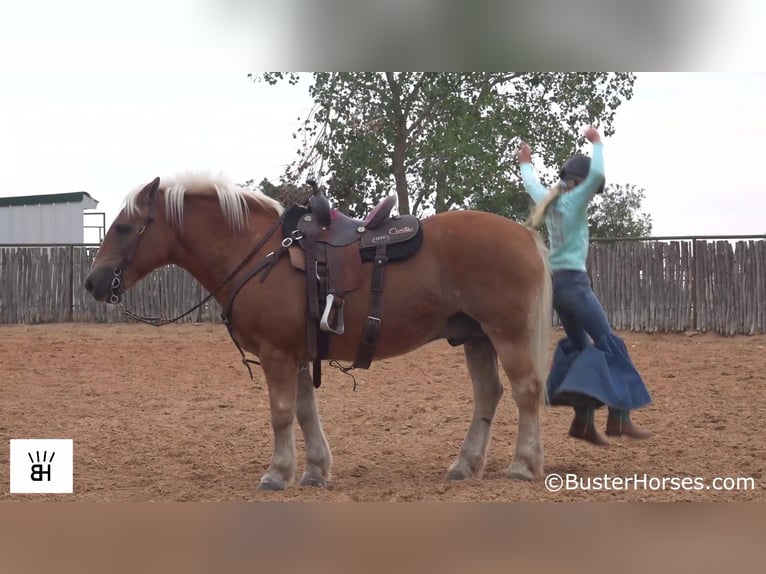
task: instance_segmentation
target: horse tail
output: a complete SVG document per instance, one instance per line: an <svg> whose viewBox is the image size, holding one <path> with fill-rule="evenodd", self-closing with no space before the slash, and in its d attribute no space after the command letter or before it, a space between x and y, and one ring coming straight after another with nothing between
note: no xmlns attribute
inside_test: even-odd
<svg viewBox="0 0 766 574"><path fill-rule="evenodd" d="M538 381L540 402L548 405L548 399L546 386L548 363L548 351L552 329L552 281L549 260L549 252L540 234L536 231L530 230L534 237L537 249L543 263L543 275L538 290L538 297L532 311L532 329L531 354L536 377Z"/></svg>

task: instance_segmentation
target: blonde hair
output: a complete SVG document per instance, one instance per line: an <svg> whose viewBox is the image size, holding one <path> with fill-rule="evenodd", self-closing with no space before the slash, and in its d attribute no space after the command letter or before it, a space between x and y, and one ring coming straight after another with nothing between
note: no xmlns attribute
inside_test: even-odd
<svg viewBox="0 0 766 574"><path fill-rule="evenodd" d="M538 227L543 223L546 214L549 208L553 203L567 188L567 185L564 181L560 180L552 186L546 196L536 205L534 210L525 223L527 227L534 229Z"/></svg>
<svg viewBox="0 0 766 574"><path fill-rule="evenodd" d="M582 182L584 178L567 177L566 180L561 179L554 184L550 189L547 195L538 203L530 216L525 223L526 226L534 230L543 223L548 210L557 198L562 194L573 189Z"/></svg>

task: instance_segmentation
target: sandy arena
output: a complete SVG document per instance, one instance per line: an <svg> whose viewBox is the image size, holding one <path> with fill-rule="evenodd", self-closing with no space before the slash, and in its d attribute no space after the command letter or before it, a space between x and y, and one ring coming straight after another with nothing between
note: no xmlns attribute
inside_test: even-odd
<svg viewBox="0 0 766 574"><path fill-rule="evenodd" d="M657 434L644 442L615 438L608 449L600 449L566 437L572 411L560 408L544 410L542 423L547 473L574 473L585 481L590 477L701 477L708 487L716 477L752 477L754 487L738 490L633 489L547 492L543 482L529 483L508 480L503 476L515 448L517 411L508 387L499 405L484 480L450 484L443 480L468 428L472 406L470 383L461 350L439 341L403 357L376 362L369 371L355 371L358 387L354 393L351 378L327 366L317 398L334 458L333 479L326 490L293 486L283 493L261 493L254 490L272 455L266 385L259 370L251 382L223 326L184 324L158 328L131 324L62 324L34 326L0 326L0 440L0 500L127 501L446 501L554 501L558 500L765 501L763 476L766 447L760 424L766 414L766 336L726 338L708 334L691 336L621 333L653 396L654 404L634 414L634 420ZM9 495L8 442L10 438L74 438L74 495ZM303 465L302 436L296 426L300 475ZM596 418L602 428L607 414L601 409Z"/></svg>

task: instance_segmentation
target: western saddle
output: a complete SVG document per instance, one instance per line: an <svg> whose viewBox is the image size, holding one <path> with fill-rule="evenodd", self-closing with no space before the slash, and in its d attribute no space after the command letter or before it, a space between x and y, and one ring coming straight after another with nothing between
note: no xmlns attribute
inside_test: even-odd
<svg viewBox="0 0 766 574"><path fill-rule="evenodd" d="M307 340L309 352L314 362L314 386L321 385L321 360L326 358L331 334L342 335L345 331L344 308L346 295L362 286L365 275L365 263L373 262L370 304L353 368L369 368L373 358L381 325L381 305L384 269L387 263L408 258L418 250L423 242L419 219L410 215L392 216L390 212L396 203L396 196L387 196L362 220L349 217L332 207L327 197L320 192L314 182L308 182L314 190L306 205L294 205L286 214L283 226L283 237L297 237L298 241L288 249L292 265L305 272L307 300Z"/></svg>

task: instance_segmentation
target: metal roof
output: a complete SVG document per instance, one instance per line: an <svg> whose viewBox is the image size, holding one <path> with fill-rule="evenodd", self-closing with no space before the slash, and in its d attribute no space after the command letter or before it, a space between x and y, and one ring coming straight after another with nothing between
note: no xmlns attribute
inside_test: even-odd
<svg viewBox="0 0 766 574"><path fill-rule="evenodd" d="M74 192L68 193L38 195L7 197L0 197L0 207L49 204L66 203L82 203L88 199L93 202L98 203L98 201L93 198L86 192Z"/></svg>

